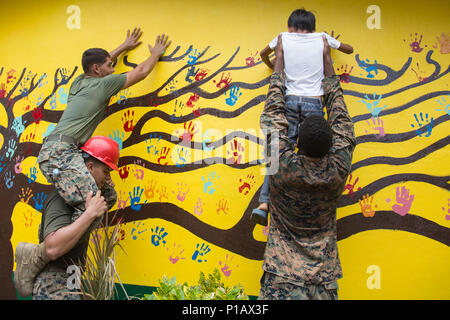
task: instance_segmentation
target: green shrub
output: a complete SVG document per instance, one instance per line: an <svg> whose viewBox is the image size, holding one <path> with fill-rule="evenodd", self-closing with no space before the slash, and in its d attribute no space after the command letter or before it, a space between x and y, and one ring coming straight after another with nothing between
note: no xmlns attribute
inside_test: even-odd
<svg viewBox="0 0 450 320"><path fill-rule="evenodd" d="M221 276L218 269L214 269L213 273L206 278L203 272L200 272L200 277L197 285L193 286L189 286L186 282L182 284L177 282L175 277L169 280L165 274L162 279L159 280L160 287L153 293L144 295L143 300L249 300L248 296L245 294L244 289L240 284L231 288L226 286L221 281Z"/></svg>

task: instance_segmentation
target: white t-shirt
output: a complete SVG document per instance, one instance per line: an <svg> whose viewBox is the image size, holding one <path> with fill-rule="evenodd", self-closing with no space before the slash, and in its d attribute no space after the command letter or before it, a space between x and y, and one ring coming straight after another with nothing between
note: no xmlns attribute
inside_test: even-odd
<svg viewBox="0 0 450 320"><path fill-rule="evenodd" d="M331 48L338 49L341 43L337 40L325 33L310 33L282 32L282 39L284 58L284 63L286 78L286 95L309 96L323 96L322 81L324 77L323 70L323 44L322 35L325 35ZM272 50L276 47L278 35L268 44Z"/></svg>

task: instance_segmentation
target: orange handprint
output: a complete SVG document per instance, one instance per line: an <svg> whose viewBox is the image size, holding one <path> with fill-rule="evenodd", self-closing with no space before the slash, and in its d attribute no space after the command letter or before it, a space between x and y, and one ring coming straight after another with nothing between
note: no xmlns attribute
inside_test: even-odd
<svg viewBox="0 0 450 320"><path fill-rule="evenodd" d="M372 204L374 196L370 197L370 200L369 198L369 194L365 194L367 195L363 196L363 201L359 200L359 202L362 212L365 217L373 217L375 213L375 212L372 208Z"/></svg>
<svg viewBox="0 0 450 320"><path fill-rule="evenodd" d="M153 178L150 182L145 185L144 190L145 197L148 199L152 199L154 196L154 190L156 185L156 181L153 180Z"/></svg>

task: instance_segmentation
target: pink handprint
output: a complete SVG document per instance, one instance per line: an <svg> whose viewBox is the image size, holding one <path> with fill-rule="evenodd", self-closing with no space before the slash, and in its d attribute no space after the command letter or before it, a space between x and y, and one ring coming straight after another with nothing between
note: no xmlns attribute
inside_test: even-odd
<svg viewBox="0 0 450 320"><path fill-rule="evenodd" d="M424 36L420 35L420 36L416 33L415 32L415 36L413 40L413 36L411 33L410 36L412 38L410 38L412 42L408 45L410 46L412 51L418 53L420 53L424 48L421 47L422 37Z"/></svg>
<svg viewBox="0 0 450 320"><path fill-rule="evenodd" d="M368 126L373 128L376 131L378 131L378 133L376 136L376 138L381 138L385 136L384 124L380 117L372 117L371 119L372 124L368 121L370 120L366 120L366 122Z"/></svg>
<svg viewBox="0 0 450 320"><path fill-rule="evenodd" d="M413 194L409 195L409 191L406 187L402 186L401 190L401 192L399 187L396 188L396 199L397 203L392 206L393 211L402 216L405 216L409 211L411 207L412 203L414 199L414 195Z"/></svg>
<svg viewBox="0 0 450 320"><path fill-rule="evenodd" d="M118 209L125 209L128 201L129 200L129 196L126 197L126 198L127 199L123 200L125 197L123 196L126 196L126 192L119 191L118 204Z"/></svg>

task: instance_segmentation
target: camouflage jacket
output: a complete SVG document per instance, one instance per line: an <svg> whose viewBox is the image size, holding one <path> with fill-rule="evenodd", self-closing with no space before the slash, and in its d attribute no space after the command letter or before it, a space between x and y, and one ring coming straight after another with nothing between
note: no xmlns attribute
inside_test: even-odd
<svg viewBox="0 0 450 320"><path fill-rule="evenodd" d="M336 209L351 168L352 154L356 143L353 126L343 98L338 75L323 79L325 104L327 109L328 120L333 132L333 146L325 157L318 159L310 158L295 152L295 146L290 143L287 133L288 129L284 99L284 73L274 73L271 78L265 107L260 120L262 129L279 131L279 168L270 178L270 227L264 257L263 270L287 278L289 282L296 284L320 284L328 283L342 277L342 271L338 254L336 228Z"/></svg>

